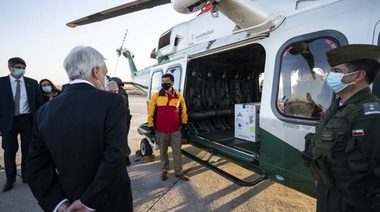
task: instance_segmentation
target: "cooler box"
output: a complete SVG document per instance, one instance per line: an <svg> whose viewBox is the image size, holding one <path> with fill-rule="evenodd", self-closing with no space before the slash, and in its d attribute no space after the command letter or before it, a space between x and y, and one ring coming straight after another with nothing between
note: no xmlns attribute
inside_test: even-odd
<svg viewBox="0 0 380 212"><path fill-rule="evenodd" d="M260 140L259 127L259 117L260 103L248 103L244 104L235 104L235 129L234 134L236 139L237 138L253 142L257 142Z"/></svg>

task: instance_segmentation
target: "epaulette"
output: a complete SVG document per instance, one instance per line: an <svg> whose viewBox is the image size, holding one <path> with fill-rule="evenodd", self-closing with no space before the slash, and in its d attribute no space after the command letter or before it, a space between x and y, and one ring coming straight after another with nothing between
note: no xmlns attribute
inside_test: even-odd
<svg viewBox="0 0 380 212"><path fill-rule="evenodd" d="M380 114L380 106L379 102L371 102L367 103L363 103L364 115Z"/></svg>

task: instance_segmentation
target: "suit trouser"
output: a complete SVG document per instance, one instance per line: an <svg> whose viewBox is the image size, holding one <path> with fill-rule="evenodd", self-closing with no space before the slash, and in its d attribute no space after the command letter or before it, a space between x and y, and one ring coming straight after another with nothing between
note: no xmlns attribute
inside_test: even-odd
<svg viewBox="0 0 380 212"><path fill-rule="evenodd" d="M126 157L129 157L130 153L131 155L131 150L128 143L128 137L130 129L131 120L132 116L130 114L127 119L127 128L126 143L127 148L126 153ZM129 109L128 110L129 112Z"/></svg>
<svg viewBox="0 0 380 212"><path fill-rule="evenodd" d="M167 133L157 132L157 137L160 150L161 167L164 171L168 171L169 169L169 164L168 151L168 147L171 146L173 155L173 161L175 174L178 175L182 173L182 154L181 150L182 140L182 135L180 130L179 130L172 133Z"/></svg>
<svg viewBox="0 0 380 212"><path fill-rule="evenodd" d="M6 175L7 179L12 179L16 178L17 173L16 160L16 154L18 150L19 146L17 138L18 134L20 134L21 140L21 152L22 156L21 165L21 172L22 176L26 176L24 175L26 168L26 160L28 156L29 150L29 146L32 139L32 135L33 117L30 113L25 115L15 116L13 125L11 131L7 132L2 132L2 147L4 150L4 159Z"/></svg>

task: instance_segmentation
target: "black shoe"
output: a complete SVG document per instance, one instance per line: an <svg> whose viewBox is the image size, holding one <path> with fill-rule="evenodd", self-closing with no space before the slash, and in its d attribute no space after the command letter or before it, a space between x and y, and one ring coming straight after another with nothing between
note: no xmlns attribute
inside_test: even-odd
<svg viewBox="0 0 380 212"><path fill-rule="evenodd" d="M7 179L5 184L2 189L2 191L6 192L7 191L11 190L13 187L13 183L15 183L16 179L12 178L14 179Z"/></svg>
<svg viewBox="0 0 380 212"><path fill-rule="evenodd" d="M166 181L168 177L168 173L169 172L165 171L163 172L162 172L161 176L161 180L164 181Z"/></svg>
<svg viewBox="0 0 380 212"><path fill-rule="evenodd" d="M131 162L129 156L126 156L125 158L125 162L126 166L130 166L131 164Z"/></svg>
<svg viewBox="0 0 380 212"><path fill-rule="evenodd" d="M178 175L174 175L184 181L189 181L188 175L187 177L186 175L182 173Z"/></svg>

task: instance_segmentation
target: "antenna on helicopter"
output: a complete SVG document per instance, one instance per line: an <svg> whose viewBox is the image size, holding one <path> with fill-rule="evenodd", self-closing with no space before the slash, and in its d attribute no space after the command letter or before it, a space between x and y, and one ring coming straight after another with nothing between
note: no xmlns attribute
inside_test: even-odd
<svg viewBox="0 0 380 212"><path fill-rule="evenodd" d="M116 72L117 68L120 56L121 56L123 50L123 46L127 35L128 30L127 28L121 45L120 48L116 49L116 52L118 56L117 61L115 68L115 74Z"/></svg>

